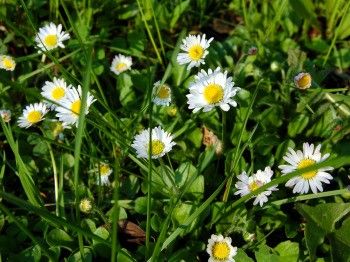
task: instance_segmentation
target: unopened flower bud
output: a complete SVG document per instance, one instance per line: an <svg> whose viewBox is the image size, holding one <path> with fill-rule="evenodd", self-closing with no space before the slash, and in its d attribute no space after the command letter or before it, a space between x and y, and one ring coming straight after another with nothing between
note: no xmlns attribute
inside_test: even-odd
<svg viewBox="0 0 350 262"><path fill-rule="evenodd" d="M312 78L310 74L302 72L300 73L294 77L294 82L297 88L303 90L310 88L312 83Z"/></svg>

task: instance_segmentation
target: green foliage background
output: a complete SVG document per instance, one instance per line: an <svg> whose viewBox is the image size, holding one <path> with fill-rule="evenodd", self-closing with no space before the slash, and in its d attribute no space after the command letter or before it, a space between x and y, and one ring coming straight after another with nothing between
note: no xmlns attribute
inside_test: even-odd
<svg viewBox="0 0 350 262"><path fill-rule="evenodd" d="M38 0L21 1L1 0L0 5L0 53L15 57L17 64L14 72L0 71L0 107L10 109L14 115L10 124L1 123L0 142L1 153L0 192L0 261L207 261L206 244L211 234L229 235L239 250L235 261L350 261L348 166L350 162L349 118L350 114L349 81L350 77L350 2L341 0L211 1L197 0L187 1L115 0L48 1ZM203 33L214 38L204 68L225 68L242 90L238 96L238 107L224 114L220 110L195 114L188 110L186 100L189 85L197 69L190 72L175 62L181 41L189 33ZM66 131L63 141L56 138L50 114L39 127L22 130L15 124L25 105L39 101L41 85L55 76L63 77L73 85L82 85L84 95L89 90L97 100L86 117L80 117L79 127ZM322 153L331 153L331 158L322 166L335 166L333 183L325 186L325 193L296 196L283 186L287 179L277 170L288 147L300 149L303 142L322 144ZM241 198L233 195L234 187L225 188L244 170L251 173L268 165L273 166L275 179L265 189L274 184L280 184L279 189L262 208L252 205L251 195ZM150 162L138 159L130 147L133 137L144 128L158 126L172 133L177 145L163 160ZM34 47L34 37L39 27L50 21L61 25L72 35L65 48L48 53L45 62ZM171 107L156 107L150 103L152 85L160 79L172 87L173 99ZM117 220L131 220L146 232L146 240L139 245L127 243L128 237L118 230ZM90 172L99 161L108 161L114 168L112 187L96 186L96 175ZM109 68L112 58L118 53L133 56L132 70L115 77ZM205 148L202 142L202 125L211 129L224 143L223 154L218 156L213 148ZM300 71L310 72L313 79L312 89L302 91L295 88L293 78ZM88 215L79 212L79 201L86 197L94 201L94 210ZM58 202L55 201L54 176L58 182ZM250 47L257 47L257 54L248 55ZM297 172L288 177L302 174Z"/></svg>

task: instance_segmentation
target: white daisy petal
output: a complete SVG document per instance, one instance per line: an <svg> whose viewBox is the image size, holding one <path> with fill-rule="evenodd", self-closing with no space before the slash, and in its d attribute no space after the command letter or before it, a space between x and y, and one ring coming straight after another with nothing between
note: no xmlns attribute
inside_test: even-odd
<svg viewBox="0 0 350 262"><path fill-rule="evenodd" d="M232 245L232 241L230 237L224 237L221 235L216 235L212 234L210 239L208 239L208 242L206 250L210 257L209 257L208 261L217 262L232 262L236 261L232 258L237 255L237 247L233 247Z"/></svg>
<svg viewBox="0 0 350 262"><path fill-rule="evenodd" d="M171 101L171 91L170 87L166 84L161 85L161 81L157 81L154 85L152 93L153 98L152 100L156 105L169 106Z"/></svg>
<svg viewBox="0 0 350 262"><path fill-rule="evenodd" d="M172 141L173 139L172 135L165 131L159 126L152 129L152 145L151 154L154 159L161 157L168 153L176 143ZM149 144L150 144L149 135L150 130L143 130L140 134L136 135L133 142L131 146L136 150L137 157L142 158L148 158Z"/></svg>
<svg viewBox="0 0 350 262"><path fill-rule="evenodd" d="M43 85L41 95L48 100L48 101L44 101L52 108L50 109L55 109L57 105L49 101L51 101L58 103L56 104L61 104L61 102L66 96L67 91L73 87L70 85L67 86L67 84L64 79L57 79L55 76L52 82L48 81L46 81L44 87Z"/></svg>
<svg viewBox="0 0 350 262"><path fill-rule="evenodd" d="M328 153L322 156L320 151L322 146L320 144L315 147L314 144L303 143L303 151L298 150L296 153L292 148L287 149L290 151L282 158L286 161L291 165L280 165L279 167L284 175L292 172L295 170L301 169L315 164L323 161L329 157ZM331 183L328 181L334 179L329 173L325 172L333 169L333 167L325 167L319 169L303 173L302 175L293 178L289 180L286 184L287 187L293 187L293 193L302 193L300 194L308 193L311 188L312 193L322 192L323 190L322 183ZM293 161L290 161L292 157L293 157Z"/></svg>
<svg viewBox="0 0 350 262"><path fill-rule="evenodd" d="M65 47L63 43L63 41L70 39L70 35L62 30L62 26L60 23L57 27L54 23L51 22L51 23L39 29L39 33L36 34L35 39L36 44L39 49L39 53L43 52L44 51L49 51L58 47L64 48Z"/></svg>
<svg viewBox="0 0 350 262"><path fill-rule="evenodd" d="M47 106L43 103L34 103L36 104L31 104L27 106L26 107L23 111L22 117L21 115L18 120L18 125L23 128L28 128L33 125L34 125L43 120L45 115L48 111Z"/></svg>
<svg viewBox="0 0 350 262"><path fill-rule="evenodd" d="M230 109L230 105L238 105L233 99L234 95L241 89L238 87L234 87L233 84L232 79L227 77L227 72L221 72L221 68L217 68L214 72L210 68L207 72L202 69L195 77L195 81L191 83L189 88L190 94L187 95L189 107L189 109L193 109L193 112L196 112L202 109L204 113L205 112L211 111L214 107L219 106L222 110L227 111Z"/></svg>
<svg viewBox="0 0 350 262"><path fill-rule="evenodd" d="M110 70L117 75L118 75L123 72L131 69L132 63L132 58L130 57L125 56L121 54L119 54L114 57L114 58L111 65Z"/></svg>

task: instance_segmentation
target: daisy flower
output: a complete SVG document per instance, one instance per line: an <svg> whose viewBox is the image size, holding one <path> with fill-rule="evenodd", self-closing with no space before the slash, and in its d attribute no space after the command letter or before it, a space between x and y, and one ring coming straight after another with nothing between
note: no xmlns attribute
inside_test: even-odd
<svg viewBox="0 0 350 262"><path fill-rule="evenodd" d="M6 123L10 122L11 118L11 112L10 110L2 109L4 110L0 110L0 116L3 120Z"/></svg>
<svg viewBox="0 0 350 262"><path fill-rule="evenodd" d="M101 186L102 185L109 185L110 183L108 178L113 171L113 169L106 163L99 163L98 167L95 169L97 172L99 176L98 178L97 176L97 184L99 184L101 180Z"/></svg>
<svg viewBox="0 0 350 262"><path fill-rule="evenodd" d="M14 60L11 56L5 55L0 55L0 68L8 71L13 71L15 68L16 64Z"/></svg>
<svg viewBox="0 0 350 262"><path fill-rule="evenodd" d="M194 113L202 109L205 113L211 110L218 105L222 110L227 111L230 109L230 105L236 108L237 104L233 98L240 89L239 87L235 87L231 77L227 77L227 72L221 72L221 68L217 68L214 72L210 68L207 72L202 70L195 77L195 81L191 83L189 88L190 94L187 95L189 107L189 109L193 109Z"/></svg>
<svg viewBox="0 0 350 262"><path fill-rule="evenodd" d="M207 262L232 262L236 261L232 258L237 255L237 247L233 247L231 244L232 240L230 237L224 237L220 234L221 235L216 235L212 234L210 239L208 239L207 249L206 250L210 257Z"/></svg>
<svg viewBox="0 0 350 262"><path fill-rule="evenodd" d="M169 105L171 101L171 91L170 87L166 84L161 85L161 81L157 81L154 85L153 90L153 102L157 105L169 106Z"/></svg>
<svg viewBox="0 0 350 262"><path fill-rule="evenodd" d="M294 81L295 85L298 89L300 89L304 90L310 88L312 83L312 78L310 74L308 73L304 73L302 72L300 73L294 77Z"/></svg>
<svg viewBox="0 0 350 262"><path fill-rule="evenodd" d="M80 113L81 105L81 98L82 92L80 84L77 89L73 87L69 89L66 90L66 96L61 100L60 105L55 108L57 112L56 116L60 119L59 120L67 125L71 125L76 124L76 126L78 125L79 113ZM94 97L88 91L87 96L87 102L84 114L88 114L90 105L95 101Z"/></svg>
<svg viewBox="0 0 350 262"><path fill-rule="evenodd" d="M177 57L177 62L181 65L185 64L189 64L187 68L187 70L189 70L193 67L198 67L202 64L205 64L204 59L207 56L208 52L206 49L210 47L210 42L215 38L211 38L207 41L205 37L205 33L202 37L200 35L194 36L196 35L190 35L183 39L183 43L180 47L182 51L185 51L183 53L179 53Z"/></svg>
<svg viewBox="0 0 350 262"><path fill-rule="evenodd" d="M118 75L123 72L130 69L132 64L132 59L131 57L127 57L121 54L117 55L116 55L113 60L110 69L111 71Z"/></svg>
<svg viewBox="0 0 350 262"><path fill-rule="evenodd" d="M19 117L18 121L18 125L23 128L27 128L43 120L45 115L48 111L48 110L45 104L40 102L40 103L31 104L27 106L26 107L23 111L23 115Z"/></svg>
<svg viewBox="0 0 350 262"><path fill-rule="evenodd" d="M85 198L80 201L79 206L80 211L87 214L91 212L93 208L93 206L92 202L89 198Z"/></svg>
<svg viewBox="0 0 350 262"><path fill-rule="evenodd" d="M66 95L68 89L72 88L72 86L71 85L67 86L67 83L63 80L65 79L58 79L54 76L53 82L47 81L46 81L44 87L43 85L41 95L46 98L46 99L51 100L59 104ZM53 109L55 109L57 105L52 103L48 101L45 102Z"/></svg>
<svg viewBox="0 0 350 262"><path fill-rule="evenodd" d="M39 33L36 34L35 39L37 47L40 49L39 52L50 50L54 49L58 47L65 48L63 41L70 39L70 35L62 30L62 25L60 24L57 26L53 23L52 22L47 25L39 29Z"/></svg>
<svg viewBox="0 0 350 262"><path fill-rule="evenodd" d="M239 190L233 194L237 195L241 194L241 197L253 192L258 189L262 186L270 182L273 174L273 172L269 166L267 167L266 167L264 171L258 170L256 173L249 177L248 176L245 171L244 172L236 177L240 180L234 185ZM272 191L274 191L278 190L277 186L273 186L262 192L257 195L253 203L253 205L257 205L259 203L260 206L263 206L264 203L268 201L268 196L271 195Z"/></svg>
<svg viewBox="0 0 350 262"><path fill-rule="evenodd" d="M283 174L287 174L299 169L301 169L321 162L325 160L329 157L328 153L322 156L320 150L322 145L318 145L315 149L314 144L303 143L303 151L299 150L295 152L292 148L288 148L288 153L282 158L290 165L280 165L279 167ZM299 176L291 178L286 184L287 187L293 187L293 193L302 193L300 194L308 193L310 187L313 193L321 192L323 191L322 182L329 184L333 178L327 171L333 170L333 167L325 167L315 170L306 172Z"/></svg>
<svg viewBox="0 0 350 262"><path fill-rule="evenodd" d="M168 153L176 143L172 141L172 136L168 133L163 130L160 126L152 129L152 142L151 155L153 159L161 157ZM149 147L150 143L149 137L150 135L149 130L144 130L139 134L135 136L132 146L136 151L137 157L142 158L148 158Z"/></svg>

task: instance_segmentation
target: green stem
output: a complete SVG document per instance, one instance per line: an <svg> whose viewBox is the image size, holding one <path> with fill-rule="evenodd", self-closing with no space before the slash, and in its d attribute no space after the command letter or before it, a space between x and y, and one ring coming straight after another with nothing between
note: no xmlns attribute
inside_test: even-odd
<svg viewBox="0 0 350 262"><path fill-rule="evenodd" d="M55 201L55 205L56 215L59 216L60 216L59 199L58 194L59 190L58 183L57 171L57 167L55 159L51 145L47 142L46 143L48 147L51 160L52 164L53 173L54 181L54 189Z"/></svg>

